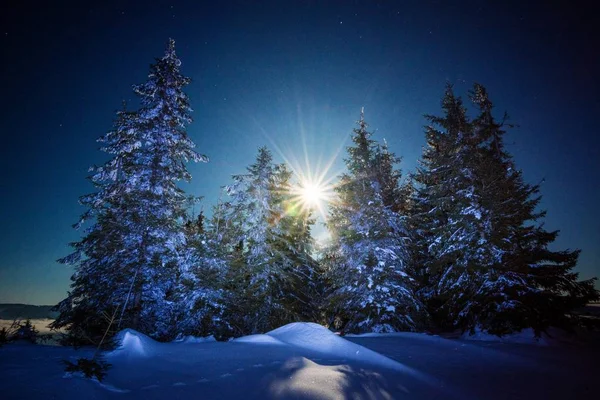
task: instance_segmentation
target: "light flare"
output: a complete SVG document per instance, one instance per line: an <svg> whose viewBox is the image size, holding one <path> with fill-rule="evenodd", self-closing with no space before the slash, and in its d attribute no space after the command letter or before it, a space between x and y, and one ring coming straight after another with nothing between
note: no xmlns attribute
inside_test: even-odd
<svg viewBox="0 0 600 400"><path fill-rule="evenodd" d="M311 204L316 204L320 201L324 199L324 189L318 186L311 183L305 183L301 188L302 192L303 202Z"/></svg>
<svg viewBox="0 0 600 400"><path fill-rule="evenodd" d="M286 124L281 125L276 136L272 136L261 121L256 118L254 114L244 107L240 107L240 112L253 122L253 125L269 143L269 147L275 151L292 171L293 175L293 187L289 189L290 198L285 207L286 213L290 215L297 215L302 214L309 216L316 211L317 221L326 222L329 209L329 205L336 202L335 186L339 183L339 177L345 168L339 163L340 155L343 151L345 144L350 137L350 133L340 136L334 141L322 141L319 132L333 132L332 119L325 118L326 122L316 126L316 107L312 106L310 115L306 116L304 112L301 99L297 97L295 110L283 110L282 114L289 117ZM279 115L273 115L274 120L282 117ZM295 138L291 141L281 139Z"/></svg>
<svg viewBox="0 0 600 400"><path fill-rule="evenodd" d="M315 210L322 221L327 221L328 205L335 202L336 197L334 189L342 170L334 171L333 167L340 153L343 149L344 143L340 143L328 159L324 162L320 155L317 160L311 162L305 142L305 132L301 129L301 135L303 152L302 156L303 162L299 161L296 155L293 151L283 151L274 141L269 138L271 145L277 153L291 169L295 177L295 184L290 188L291 198L291 206L286 211L295 215L299 213L310 214Z"/></svg>
<svg viewBox="0 0 600 400"><path fill-rule="evenodd" d="M326 207L333 198L333 186L322 181L311 179L301 175L297 172L299 176L300 182L291 189L293 203L299 205L301 212L309 212L316 209L324 220L326 217Z"/></svg>

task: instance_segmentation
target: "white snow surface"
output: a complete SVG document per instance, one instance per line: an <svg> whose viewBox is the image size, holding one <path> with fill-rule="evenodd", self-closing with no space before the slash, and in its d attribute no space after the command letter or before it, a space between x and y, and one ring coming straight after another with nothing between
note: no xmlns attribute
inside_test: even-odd
<svg viewBox="0 0 600 400"><path fill-rule="evenodd" d="M114 341L118 344L116 349L108 354L109 357L125 356L130 357L146 357L155 354L162 345L145 335L132 329L126 329L121 331L116 336Z"/></svg>
<svg viewBox="0 0 600 400"><path fill-rule="evenodd" d="M92 357L93 348L75 350L67 347L33 345L24 343L10 344L0 348L0 386L2 399L138 399L327 399L484 399L529 398L559 399L570 398L593 398L597 356L587 347L545 347L506 343L470 341L411 333L379 334L340 337L324 327L310 323L294 323L261 335L253 335L227 342L190 339L167 343L159 343L140 333L129 329L118 333L119 348L105 354L106 361L113 365L102 383L74 374L65 374L62 360L74 361L80 357Z"/></svg>
<svg viewBox="0 0 600 400"><path fill-rule="evenodd" d="M284 345L284 343L273 337L265 334L255 334L234 339L233 342L244 343L265 344Z"/></svg>
<svg viewBox="0 0 600 400"><path fill-rule="evenodd" d="M356 360L392 369L401 370L410 373L419 374L405 366L380 354L346 340L320 325L313 323L292 323L266 333L267 335L289 345L312 351L319 352L344 359Z"/></svg>

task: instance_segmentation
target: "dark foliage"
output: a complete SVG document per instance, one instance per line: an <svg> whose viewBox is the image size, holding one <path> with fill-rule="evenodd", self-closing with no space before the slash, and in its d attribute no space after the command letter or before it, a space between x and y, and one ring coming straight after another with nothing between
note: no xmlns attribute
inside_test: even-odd
<svg viewBox="0 0 600 400"><path fill-rule="evenodd" d="M541 199L539 185L527 184L503 144L505 129L510 128L506 116L498 123L492 115L492 104L484 87L476 84L469 96L479 115L470 120L460 97L456 97L449 85L442 101L443 116L427 116L431 124L426 129L427 147L424 152L421 165L413 176L415 183L411 212L412 253L414 277L420 282L420 292L438 328L458 328L471 331L478 328L499 336L532 327L538 334L550 326L567 326L572 320L565 316L570 311L598 297L592 280L578 281L578 274L572 271L577 262L579 250L554 251L549 249L559 232L547 232L540 221L546 213L537 209Z"/></svg>
<svg viewBox="0 0 600 400"><path fill-rule="evenodd" d="M97 358L88 359L86 358L78 358L77 363L73 363L67 360L62 360L65 365L65 371L71 373L79 373L83 374L87 378L95 378L101 382L106 375L108 370L112 365L101 359Z"/></svg>
<svg viewBox="0 0 600 400"><path fill-rule="evenodd" d="M1 345L16 341L25 341L36 345L39 341L44 341L48 340L48 337L39 334L39 331L32 325L31 321L28 319L24 321L18 320L14 320L9 327L0 329L0 347Z"/></svg>

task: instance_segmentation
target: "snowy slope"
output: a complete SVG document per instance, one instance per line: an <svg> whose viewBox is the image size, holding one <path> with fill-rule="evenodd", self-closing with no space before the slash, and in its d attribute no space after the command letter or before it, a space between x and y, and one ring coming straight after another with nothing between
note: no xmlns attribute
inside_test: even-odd
<svg viewBox="0 0 600 400"><path fill-rule="evenodd" d="M88 399L118 398L177 399L339 399L343 398L364 399L458 399L539 397L550 398L581 398L588 394L586 385L596 373L594 356L587 348L567 349L548 347L469 342L415 334L379 335L344 339L315 324L295 323L261 335L254 335L225 343L208 340L186 340L170 343L159 343L131 329L119 333L120 347L105 356L113 366L103 384L79 377L65 375L60 360L91 355L92 349L75 351L69 348L15 344L0 348L0 385L3 399L29 398Z"/></svg>

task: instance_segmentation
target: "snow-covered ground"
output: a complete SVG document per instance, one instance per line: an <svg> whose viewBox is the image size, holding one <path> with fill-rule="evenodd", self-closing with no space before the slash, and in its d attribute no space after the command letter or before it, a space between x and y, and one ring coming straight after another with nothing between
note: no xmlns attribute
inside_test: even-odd
<svg viewBox="0 0 600 400"><path fill-rule="evenodd" d="M598 348L590 345L559 345L541 346L495 342L483 342L407 333L384 335L368 335L342 338L315 324L297 323L285 326L264 335L254 335L227 342L189 339L171 343L158 343L135 331L127 330L120 333L122 346L106 355L106 360L113 365L102 384L80 377L65 374L60 360L92 355L93 350L22 344L13 344L0 348L0 396L4 399L100 399L104 398L185 399L511 399L525 398L556 399L595 398Z"/></svg>

